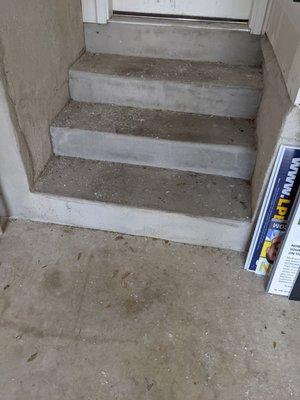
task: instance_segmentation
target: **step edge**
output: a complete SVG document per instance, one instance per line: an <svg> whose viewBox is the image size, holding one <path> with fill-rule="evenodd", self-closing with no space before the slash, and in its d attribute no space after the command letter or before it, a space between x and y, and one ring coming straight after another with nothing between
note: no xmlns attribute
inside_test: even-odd
<svg viewBox="0 0 300 400"><path fill-rule="evenodd" d="M236 151L251 155L252 154L256 155L257 151L254 145L237 145L217 143L197 142L182 140L183 141L178 140L166 139L158 137L149 137L141 135L133 135L129 134L121 133L98 131L81 128L72 128L65 126L51 125L50 128L51 137L58 130L57 136L59 134L63 135L65 131L67 135L68 135L73 133L87 135L91 134L95 136L97 135L106 136L110 136L113 138L117 137L122 139L123 138L140 141L148 141L154 142L161 141L172 144L176 143L184 145L188 147L200 147L202 148L220 150L225 148L225 152L230 153Z"/></svg>
<svg viewBox="0 0 300 400"><path fill-rule="evenodd" d="M233 225L237 227L242 226L248 226L252 224L252 217L245 219L234 219L211 217L203 216L199 216L177 212L164 210L164 211L156 209L142 207L138 207L127 205L113 203L109 202L92 200L87 199L83 199L79 197L75 197L65 196L61 194L56 194L48 193L44 191L39 191L34 187L31 193L45 196L48 198L60 198L66 200L64 201L73 202L71 201L81 204L90 204L105 205L113 208L120 209L127 209L131 211L138 211L146 213L152 213L154 212L163 215L184 217L190 219L197 220L201 220L215 223L220 224L224 224L229 226L233 226Z"/></svg>
<svg viewBox="0 0 300 400"><path fill-rule="evenodd" d="M139 209L151 211L158 211L170 214L182 215L189 216L195 218L214 218L219 220L223 220L223 218L203 215L199 214L186 213L186 210L182 211L163 210L152 206L147 207L124 204L120 203L116 203L111 201L103 201L98 199L91 196L85 199L77 196L76 194L67 196L63 192L54 194L64 197L73 198L77 198L78 200L89 201L93 203L102 204L102 203L109 204L122 207L127 207L131 209ZM41 188L39 191L38 187L39 181L43 181L44 174L47 170L48 163L45 168L36 181L33 187L33 191L40 193L45 193L45 189ZM252 213L250 201L249 197L249 208L247 214L243 217L239 218L238 216L231 221L246 222L250 221L252 217ZM232 180L237 179L245 185L249 187L249 183L246 179L229 177L220 177L223 179ZM101 161L104 163L119 164L126 165L132 167L142 167L140 165L127 164L122 162L117 162ZM78 157L74 157L62 156L62 158L69 158L78 159L82 161L92 161L94 160L89 160ZM53 156L49 162L53 161L57 158L60 158L60 156ZM154 169L168 170L167 168L148 167ZM209 174L197 173L195 174L203 175L212 176ZM179 172L186 172L184 171L176 170Z"/></svg>
<svg viewBox="0 0 300 400"><path fill-rule="evenodd" d="M204 167L202 168L180 166L178 164L176 167L166 163L166 164L155 165L154 163L143 162L141 161L136 162L130 159L124 160L114 158L106 157L101 156L101 159L90 156L82 156L81 154L80 158L85 160L100 161L108 162L113 163L119 163L131 165L136 166L145 166L155 168L165 169L169 169L173 171L188 172L200 174L209 175L220 176L226 178L232 178L250 182L253 170L255 164L253 159L252 168L248 170L244 170L244 174L241 173L237 174L231 172L230 168L226 169L220 167L219 169L210 167ZM78 155L71 151L62 151L58 148L55 148L54 152L55 156L68 157L76 158Z"/></svg>
<svg viewBox="0 0 300 400"><path fill-rule="evenodd" d="M108 134L96 132L90 131L93 135L93 143L96 135L101 136L101 143L104 147L103 151L99 150L99 153L91 151L83 145L80 150L76 149L78 145L75 140L75 144L70 137L75 130L71 130L67 131L63 128L54 128L51 138L52 140L53 153L57 156L79 158L87 160L104 161L114 163L120 163L138 166L146 166L156 168L175 170L209 175L213 175L250 181L255 163L256 155L256 150L240 146L237 150L232 148L224 150L224 145L196 145L190 143L143 138L138 138L135 136L128 136L116 134ZM116 153L112 150L113 144L107 144L105 136L113 136L113 139L118 139L116 145L122 145L122 139L126 138L124 144L125 147L137 145L141 146L150 145L153 147L153 152L159 145L161 154L166 153L166 158L162 160L158 158L148 159L148 154L145 155L146 159L143 160L144 153L139 153L140 157L136 157L136 152L131 152L125 151L123 155L122 149ZM207 166L198 161L194 158L188 163L178 160L180 153L189 151L191 149L201 152L211 152L211 159L218 158L218 154L213 154L218 152L220 157L227 156L232 158L232 165L218 165L218 161L212 164L208 162ZM247 161L244 168L237 168L236 164L245 157ZM77 130L82 141L85 134L82 130ZM69 145L64 143L64 138L67 136L70 141ZM176 155L174 160L168 155L170 151ZM168 143L171 143L172 149L168 148Z"/></svg>
<svg viewBox="0 0 300 400"><path fill-rule="evenodd" d="M149 237L194 245L207 246L228 249L235 251L245 251L248 243L252 227L252 222L233 224L228 225L230 235L224 235L217 224L212 221L195 220L195 218L183 217L179 215L176 219L165 214L160 216L153 221L147 213L143 213L139 210L134 211L105 206L93 203L81 202L76 201L72 198L68 201L64 198L55 195L51 196L33 192L30 200L42 206L38 211L31 216L32 220L38 221L105 231L116 232L138 236ZM22 212L14 216L23 219L27 217ZM130 219L133 223L124 225L124 218ZM178 234L174 229L178 229ZM48 212L44 213L45 208Z"/></svg>
<svg viewBox="0 0 300 400"><path fill-rule="evenodd" d="M118 79L134 82L145 82L162 83L162 82L180 86L193 86L199 88L225 88L237 90L248 90L255 91L261 93L263 89L263 82L259 85L255 86L243 85L220 83L218 85L217 81L200 83L196 81L186 82L181 82L174 80L163 80L147 78L143 78L131 77L123 75L117 74L109 74L98 72L94 72L82 70L77 70L75 64L69 71L70 80L74 79L81 80L79 79L85 80L89 79L93 76L97 76L101 78L105 78L112 81Z"/></svg>

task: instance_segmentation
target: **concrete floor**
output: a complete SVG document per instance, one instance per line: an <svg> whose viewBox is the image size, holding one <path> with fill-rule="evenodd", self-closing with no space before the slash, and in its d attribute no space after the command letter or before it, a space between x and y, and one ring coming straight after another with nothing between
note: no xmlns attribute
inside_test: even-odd
<svg viewBox="0 0 300 400"><path fill-rule="evenodd" d="M262 280L242 270L243 255L235 252L177 244L165 241L20 221L10 223L0 241L0 397L4 400L109 400L117 399L145 400L283 400L300 398L299 368L300 336L300 306L284 298L267 296L264 292Z"/></svg>

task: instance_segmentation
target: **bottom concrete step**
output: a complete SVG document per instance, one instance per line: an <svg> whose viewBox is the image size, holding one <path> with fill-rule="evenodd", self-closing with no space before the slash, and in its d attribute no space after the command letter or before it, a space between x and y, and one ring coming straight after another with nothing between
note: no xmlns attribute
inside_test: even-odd
<svg viewBox="0 0 300 400"><path fill-rule="evenodd" d="M246 181L238 179L173 170L149 167L63 157L53 157L48 164L35 186L35 191L49 195L61 196L68 199L77 199L85 202L117 206L115 216L111 212L111 226L106 221L105 229L127 233L164 238L181 242L207 245L238 250L243 250L246 244L251 226L250 187ZM122 224L118 221L121 207L125 211L122 215Z"/></svg>

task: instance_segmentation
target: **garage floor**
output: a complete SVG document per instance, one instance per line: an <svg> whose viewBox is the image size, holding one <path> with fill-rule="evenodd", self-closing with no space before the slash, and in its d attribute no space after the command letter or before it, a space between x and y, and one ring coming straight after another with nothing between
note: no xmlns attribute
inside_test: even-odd
<svg viewBox="0 0 300 400"><path fill-rule="evenodd" d="M262 280L242 270L244 256L239 253L172 243L165 241L20 221L10 223L0 243L0 400L185 400L283 400L300 398L299 370L300 366L300 305L278 297L265 295Z"/></svg>

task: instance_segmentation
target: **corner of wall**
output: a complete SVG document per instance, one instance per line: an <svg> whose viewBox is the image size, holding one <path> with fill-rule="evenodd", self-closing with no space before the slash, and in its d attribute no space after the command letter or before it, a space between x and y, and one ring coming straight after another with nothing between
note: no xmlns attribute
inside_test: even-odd
<svg viewBox="0 0 300 400"><path fill-rule="evenodd" d="M80 0L49 1L42 4L35 0L29 0L23 3L16 0L1 3L0 22L0 124L1 128L0 143L0 184L7 207L9 215L20 215L20 211L25 203L29 216L31 207L30 189L52 154L49 128L53 119L69 100L68 79L68 71L70 67L80 55L84 48L84 39L83 24Z"/></svg>
<svg viewBox="0 0 300 400"><path fill-rule="evenodd" d="M18 143L30 184L31 186L52 155L52 149L49 131L49 127L52 121L57 114L69 100L68 79L68 72L69 68L79 55L84 47L84 41L83 24L80 0L49 1L41 4L35 0L29 0L25 3L15 0L1 3L0 24L1 57L5 74L5 81L6 91L14 108L15 122L18 134Z"/></svg>
<svg viewBox="0 0 300 400"><path fill-rule="evenodd" d="M7 209L6 206L3 195L2 196L2 191L0 187L0 220L3 217L7 217L8 215Z"/></svg>
<svg viewBox="0 0 300 400"><path fill-rule="evenodd" d="M257 147L257 158L254 173L252 179L252 205L254 216L256 216L267 182L278 146L283 122L290 106L290 102L283 82L281 77L281 73L270 43L266 36L262 40L264 84L264 89L256 123Z"/></svg>
<svg viewBox="0 0 300 400"><path fill-rule="evenodd" d="M266 26L266 32L274 51L280 68L292 103L296 105L298 101L297 96L300 89L300 8L300 4L292 0L273 0L271 3L270 12Z"/></svg>
<svg viewBox="0 0 300 400"><path fill-rule="evenodd" d="M34 174L32 159L28 145L24 136L21 131L17 115L13 101L11 97L4 66L4 49L0 36L0 84L3 90L3 94L2 99L0 96L0 107L4 110L4 101L6 102L8 109L9 107L11 117L15 128L16 138L15 136L16 143L23 161L28 180L28 181L32 183Z"/></svg>
<svg viewBox="0 0 300 400"><path fill-rule="evenodd" d="M252 204L254 219L258 212L273 165L280 144L294 145L299 144L300 138L300 108L293 105L290 99L281 70L271 45L267 37L262 38L262 47L264 59L263 70L264 68L264 90L258 114L256 126L257 140L257 159L252 181Z"/></svg>
<svg viewBox="0 0 300 400"><path fill-rule="evenodd" d="M3 200L2 205L2 214L6 214L6 216L14 215L15 211L23 207L24 200L29 192L29 183L21 153L22 144L20 144L20 133L18 130L18 125L15 110L7 91L7 85L3 68L1 68L1 59L0 62L0 124L1 128L0 143L0 180L1 196Z"/></svg>

